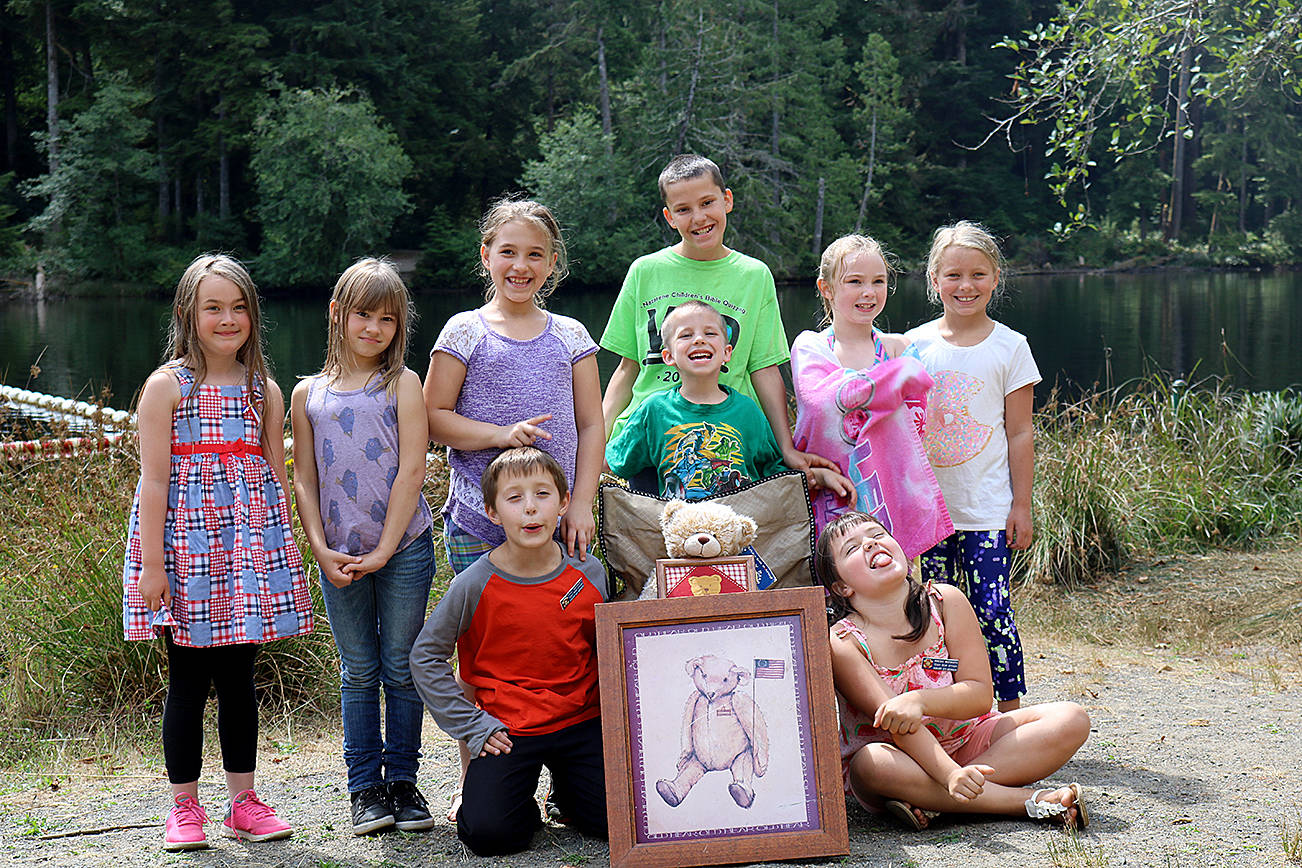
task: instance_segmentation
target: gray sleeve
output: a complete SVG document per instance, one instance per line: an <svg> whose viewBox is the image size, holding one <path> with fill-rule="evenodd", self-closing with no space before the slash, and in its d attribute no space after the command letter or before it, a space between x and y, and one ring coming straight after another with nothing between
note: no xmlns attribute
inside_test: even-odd
<svg viewBox="0 0 1302 868"><path fill-rule="evenodd" d="M415 688L438 726L451 736L467 743L472 758L478 756L488 738L495 732L506 729L505 725L466 699L454 676L450 660L455 650L458 638L469 626L490 571L476 564L455 578L448 590L426 622L410 652L410 667Z"/></svg>
<svg viewBox="0 0 1302 868"><path fill-rule="evenodd" d="M585 561L581 561L576 557L571 558L567 554L565 557L573 567L581 572L584 576L601 594L603 601L610 601L610 592L607 576L603 566L597 558L590 554Z"/></svg>

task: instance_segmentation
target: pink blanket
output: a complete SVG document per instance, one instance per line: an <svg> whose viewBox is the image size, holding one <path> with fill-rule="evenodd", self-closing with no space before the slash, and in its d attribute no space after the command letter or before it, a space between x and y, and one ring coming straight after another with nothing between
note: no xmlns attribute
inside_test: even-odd
<svg viewBox="0 0 1302 868"><path fill-rule="evenodd" d="M796 448L834 460L857 487L857 509L875 516L900 543L907 557L914 558L953 532L953 525L921 441L920 428L932 379L918 359L908 356L880 361L872 367L857 371L845 369L833 354L831 328L819 332L805 331L798 336L792 347L792 368L798 411L794 440ZM849 506L824 490L811 492L817 532Z"/></svg>

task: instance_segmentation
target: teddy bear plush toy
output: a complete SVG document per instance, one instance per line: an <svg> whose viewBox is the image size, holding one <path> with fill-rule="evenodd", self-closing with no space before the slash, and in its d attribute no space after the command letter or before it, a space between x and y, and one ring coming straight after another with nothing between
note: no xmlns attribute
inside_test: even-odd
<svg viewBox="0 0 1302 868"><path fill-rule="evenodd" d="M758 534L758 526L754 519L736 512L726 505L707 501L688 502L676 499L668 502L663 509L660 520L667 555L671 558L713 558L734 556L741 553L754 542ZM655 599L657 595L656 581L653 574L644 585L639 599Z"/></svg>
<svg viewBox="0 0 1302 868"><path fill-rule="evenodd" d="M665 505L660 519L667 555L671 558L709 558L733 556L739 553L756 539L759 527L751 517L737 513L726 505L710 502L686 502L682 500L672 500Z"/></svg>

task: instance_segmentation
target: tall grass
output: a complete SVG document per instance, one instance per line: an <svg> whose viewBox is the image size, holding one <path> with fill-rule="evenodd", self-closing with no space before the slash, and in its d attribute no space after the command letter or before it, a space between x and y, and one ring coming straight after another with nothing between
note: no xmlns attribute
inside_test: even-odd
<svg viewBox="0 0 1302 868"><path fill-rule="evenodd" d="M0 464L0 488L7 502L5 525L0 529L0 732L0 762L21 759L43 738L84 734L110 725L128 731L157 725L166 688L166 655L160 641L127 642L122 639L121 580L128 513L140 466L131 448L66 460L37 460L21 465ZM256 678L264 711L283 714L338 715L338 661L316 581L311 582L317 628L309 635L268 643L258 657ZM426 494L435 505L445 483L436 472ZM306 565L311 566L310 552L298 534ZM447 581L445 566L439 578L439 596Z"/></svg>
<svg viewBox="0 0 1302 868"><path fill-rule="evenodd" d="M1302 527L1302 395L1295 393L1235 394L1213 381L1194 388L1153 377L1123 391L1101 392L1071 403L1054 399L1036 417L1035 543L1015 564L1021 576L1073 585L1122 566L1137 554L1213 546L1248 546L1262 539L1296 534ZM8 506L0 535L0 733L0 762L21 758L39 738L91 732L109 725L153 726L158 719L166 682L166 658L158 642L124 642L121 637L121 572L127 517L139 466L129 448L70 460L37 460L21 465L0 465L0 487ZM265 708L286 714L337 715L339 665L317 588L312 584L318 627L311 635L267 644L259 659L258 682ZM446 465L432 462L425 494L432 506L442 502L446 489ZM445 590L449 572L443 564L436 579L435 600Z"/></svg>
<svg viewBox="0 0 1302 868"><path fill-rule="evenodd" d="M1140 551L1157 552L1213 546L1248 546L1261 539L1296 532L1302 523L1302 395L1292 392L1235 394L1215 380L1193 386L1152 376L1122 389L1095 393L1070 404L1054 398L1036 417L1035 539L1027 557L1020 559L1019 573L1041 581L1074 584L1119 567Z"/></svg>

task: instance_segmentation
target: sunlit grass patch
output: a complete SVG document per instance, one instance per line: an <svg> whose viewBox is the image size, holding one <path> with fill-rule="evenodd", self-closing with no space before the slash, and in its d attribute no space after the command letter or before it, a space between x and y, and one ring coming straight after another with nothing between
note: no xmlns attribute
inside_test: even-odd
<svg viewBox="0 0 1302 868"><path fill-rule="evenodd" d="M58 741L91 733L98 745L106 732L155 733L166 691L166 654L160 642L125 642L122 637L121 581L128 515L140 468L133 447L72 459L39 459L20 464L0 464L0 486L8 505L6 526L0 534L0 725L8 735L0 744L0 763L8 764L46 750ZM297 536L309 575L317 628L308 635L267 643L258 657L255 677L264 714L278 725L338 713L339 665L309 551L300 532ZM434 510L441 504L446 493L446 465L432 460L425 494ZM441 555L431 605L445 592L451 574Z"/></svg>
<svg viewBox="0 0 1302 868"><path fill-rule="evenodd" d="M1070 404L1053 397L1036 416L1035 540L1027 555L1014 561L1016 574L1045 582L1080 583L1119 569L1139 554L1225 546L1242 547L1299 530L1302 518L1302 395L1293 392L1236 394L1215 381L1192 386L1152 376L1123 390L1097 392Z"/></svg>
<svg viewBox="0 0 1302 868"><path fill-rule="evenodd" d="M1111 863L1102 845L1083 839L1073 830L1068 830L1063 834L1051 834L1048 839L1048 853L1050 861L1058 868L1107 868Z"/></svg>
<svg viewBox="0 0 1302 868"><path fill-rule="evenodd" d="M1302 812L1295 809L1280 818L1280 831L1282 848L1286 859L1291 862L1302 863Z"/></svg>

